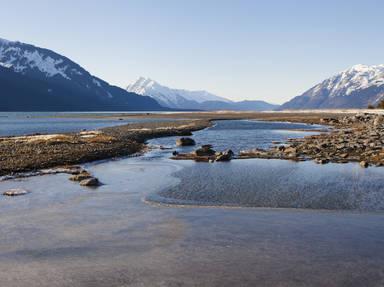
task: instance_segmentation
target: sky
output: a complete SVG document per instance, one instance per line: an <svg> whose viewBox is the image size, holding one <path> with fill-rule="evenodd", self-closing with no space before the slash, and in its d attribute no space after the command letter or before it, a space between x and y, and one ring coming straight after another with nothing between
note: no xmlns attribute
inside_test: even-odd
<svg viewBox="0 0 384 287"><path fill-rule="evenodd" d="M282 103L300 94L326 78L355 64L366 64L371 65L384 63L384 24L383 19L384 1L378 0L321 0L271 0L267 1L249 0L97 0L32 0L0 0L1 13L0 22L0 38L24 42L51 49L72 59L93 74L113 84L124 87L141 76L148 77L170 87L194 90L205 90L233 100L264 100L274 103Z"/></svg>

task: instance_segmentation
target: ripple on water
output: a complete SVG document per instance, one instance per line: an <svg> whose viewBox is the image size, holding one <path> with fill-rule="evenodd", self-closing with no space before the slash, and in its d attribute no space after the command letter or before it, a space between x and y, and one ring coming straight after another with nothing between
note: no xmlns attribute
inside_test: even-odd
<svg viewBox="0 0 384 287"><path fill-rule="evenodd" d="M258 207L346 210L384 211L384 185L382 181L384 170L380 168L362 169L357 163L317 165L312 162L296 162L277 160L250 159L248 160L236 160L229 163L195 163L186 167L173 175L180 179L180 183L176 186L165 189L148 197L149 201L171 204L186 205L200 205Z"/></svg>

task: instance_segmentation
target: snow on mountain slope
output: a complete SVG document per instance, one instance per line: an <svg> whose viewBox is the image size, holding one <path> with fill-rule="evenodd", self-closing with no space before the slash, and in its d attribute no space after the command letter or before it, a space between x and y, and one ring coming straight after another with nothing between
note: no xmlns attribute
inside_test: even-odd
<svg viewBox="0 0 384 287"><path fill-rule="evenodd" d="M318 91L323 90L329 91L329 97L343 96L347 96L355 91L368 88L372 86L379 86L384 84L384 65L380 65L370 66L358 64L326 80L322 83L314 87L311 92L315 95Z"/></svg>
<svg viewBox="0 0 384 287"><path fill-rule="evenodd" d="M145 95L151 97L159 102L161 105L173 108L191 108L192 105L202 103L206 101L218 101L230 103L231 101L227 99L220 97L205 91L190 91L179 89L172 89L168 87L161 85L155 81L148 78L140 77L138 80L131 84L127 86L127 91L136 93L141 95Z"/></svg>
<svg viewBox="0 0 384 287"><path fill-rule="evenodd" d="M114 86L92 75L79 65L68 58L53 51L28 44L0 39L0 80L3 84L0 88L3 100L0 104L0 110L31 110L35 109L44 110L50 109L55 110L120 110L154 110L163 109L156 101L149 97L144 97ZM36 103L30 103L34 99Z"/></svg>
<svg viewBox="0 0 384 287"><path fill-rule="evenodd" d="M366 108L368 104L377 104L384 96L384 65L377 65L369 66L359 64L341 72L315 86L299 96L294 98L280 107L280 109L292 109L315 108Z"/></svg>
<svg viewBox="0 0 384 287"><path fill-rule="evenodd" d="M0 42L0 62L4 65L9 67L13 67L14 71L22 73L29 69L36 69L43 73L48 77L59 75L66 79L70 80L70 73L80 73L75 67L70 72L68 66L61 57L56 57L53 55L48 55L43 52L36 49L32 49L31 50L32 46L28 47L24 44L17 42L13 42L1 39Z"/></svg>

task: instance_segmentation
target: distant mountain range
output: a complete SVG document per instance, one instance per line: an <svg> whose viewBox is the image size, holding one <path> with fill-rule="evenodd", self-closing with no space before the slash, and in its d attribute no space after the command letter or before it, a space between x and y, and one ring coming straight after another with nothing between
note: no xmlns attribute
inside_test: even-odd
<svg viewBox="0 0 384 287"><path fill-rule="evenodd" d="M259 111L263 110L353 108L365 108L369 105L375 105L384 99L384 65L369 66L365 65L356 65L327 79L300 95L280 106L261 101L245 101L235 102L205 91L191 91L169 88L147 78L140 78L125 90L109 84L105 81L92 75L79 65L66 57L47 49L41 48L28 44L0 39L0 111L98 111L171 110L248 110Z"/></svg>
<svg viewBox="0 0 384 287"><path fill-rule="evenodd" d="M127 91L136 93L144 96L148 96L154 99L163 106L176 109L186 109L209 110L254 110L258 111L265 110L271 110L275 109L279 106L262 101L246 101L234 102L228 99L214 95L206 91L191 91L179 89L175 89L164 86L151 79L140 77L139 79L127 87Z"/></svg>
<svg viewBox="0 0 384 287"><path fill-rule="evenodd" d="M27 44L0 39L0 111L84 111L97 110L110 111L141 110L165 110L156 101L149 97L144 97L115 86L110 85L106 82L92 75L79 65L67 58L52 51Z"/></svg>
<svg viewBox="0 0 384 287"><path fill-rule="evenodd" d="M317 109L340 108L367 108L368 105L376 105L380 100L384 99L384 65L376 65L372 66L362 65L356 65L344 71L343 71L313 87L301 95L296 97L282 105L279 109Z"/></svg>

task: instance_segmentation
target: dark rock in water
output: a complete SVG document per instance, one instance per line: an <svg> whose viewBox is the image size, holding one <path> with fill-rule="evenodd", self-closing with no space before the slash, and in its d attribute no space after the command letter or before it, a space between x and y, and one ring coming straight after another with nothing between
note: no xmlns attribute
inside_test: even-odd
<svg viewBox="0 0 384 287"><path fill-rule="evenodd" d="M230 150L223 151L225 152L220 152L216 157L216 161L230 161L233 157L234 155L233 151L229 149Z"/></svg>
<svg viewBox="0 0 384 287"><path fill-rule="evenodd" d="M194 140L191 138L185 137L183 137L176 140L176 145L179 146L192 146L196 144Z"/></svg>
<svg viewBox="0 0 384 287"><path fill-rule="evenodd" d="M366 168L369 166L368 162L364 161L361 161L360 164L361 167Z"/></svg>
<svg viewBox="0 0 384 287"><path fill-rule="evenodd" d="M80 182L81 187L82 186L86 186L95 187L100 185L100 183L98 179L93 177L90 178L86 179L85 179Z"/></svg>
<svg viewBox="0 0 384 287"><path fill-rule="evenodd" d="M28 194L29 192L25 190L21 189L11 189L9 190L8 190L4 192L3 191L3 195L8 196L19 196Z"/></svg>
<svg viewBox="0 0 384 287"><path fill-rule="evenodd" d="M161 149L159 150L169 150L173 148L169 147L166 147L161 145L159 148Z"/></svg>
<svg viewBox="0 0 384 287"><path fill-rule="evenodd" d="M212 145L204 145L200 148L198 149L193 153L197 156L211 156L215 155L216 151L212 149Z"/></svg>
<svg viewBox="0 0 384 287"><path fill-rule="evenodd" d="M174 151L172 153L173 156L177 156L179 153L180 152Z"/></svg>
<svg viewBox="0 0 384 287"><path fill-rule="evenodd" d="M83 172L74 175L69 178L70 180L80 182L84 180L88 179L92 177L87 171L83 171Z"/></svg>
<svg viewBox="0 0 384 287"><path fill-rule="evenodd" d="M316 159L315 160L314 159L315 163L320 164L326 164L330 161L329 160L321 158Z"/></svg>

